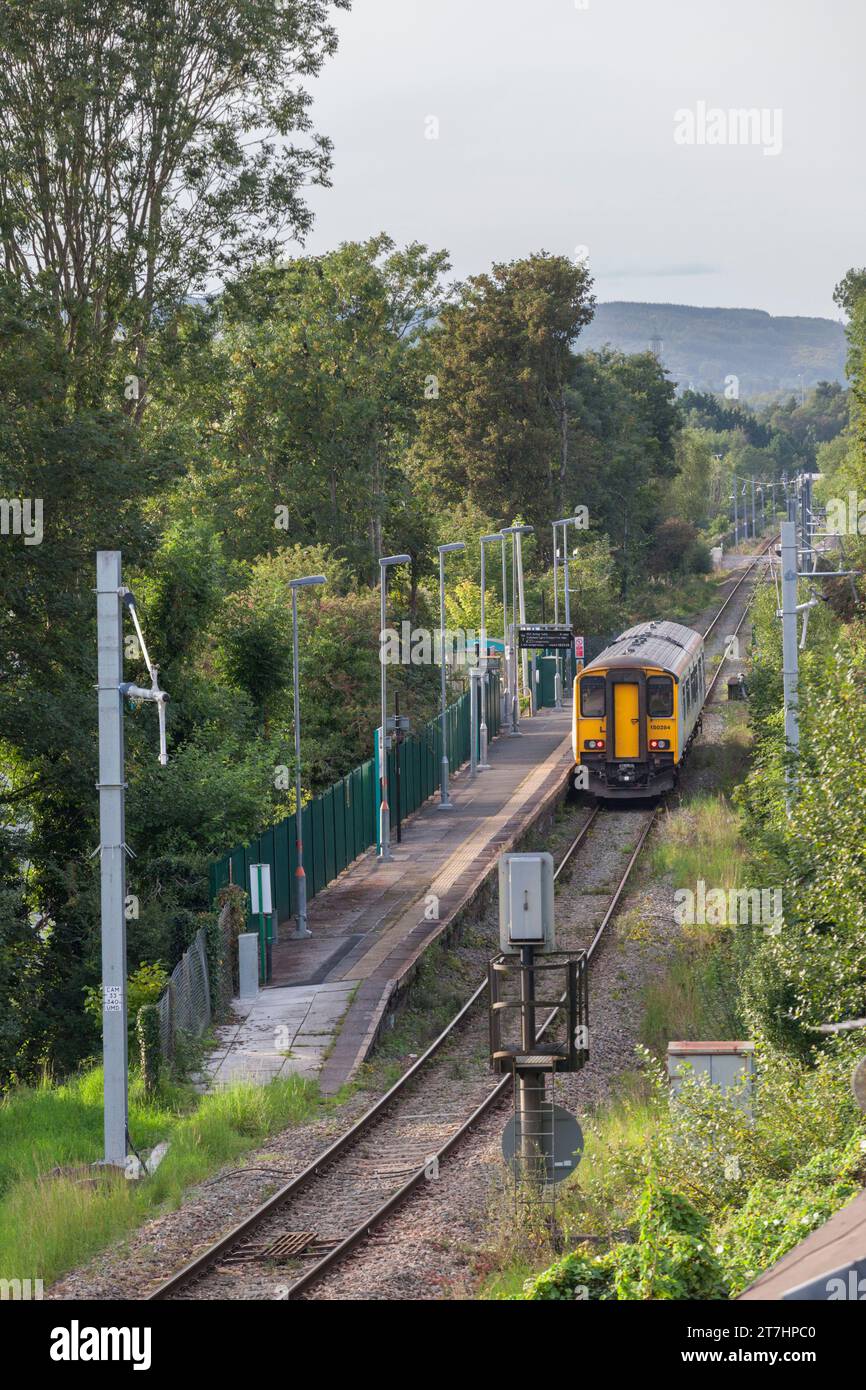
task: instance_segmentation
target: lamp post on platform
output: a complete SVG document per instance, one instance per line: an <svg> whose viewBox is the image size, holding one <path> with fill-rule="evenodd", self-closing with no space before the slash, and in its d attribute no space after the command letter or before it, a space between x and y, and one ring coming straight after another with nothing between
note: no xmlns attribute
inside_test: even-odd
<svg viewBox="0 0 866 1390"><path fill-rule="evenodd" d="M518 614L519 592L522 587L522 573L518 574L520 559L519 543L522 535L532 533L534 528L528 525L514 525L501 528L503 537L510 535L512 539L512 611L511 676L510 680L511 692L511 728L509 732L513 736L519 735L518 657L518 625L517 618Z"/></svg>
<svg viewBox="0 0 866 1390"><path fill-rule="evenodd" d="M486 607L485 607L486 591L485 545L497 542L502 542L504 557L505 537L501 532L482 535L480 542L481 572L481 665L483 678L481 684L480 756L478 770L485 770L490 767L487 760L488 744L488 729L486 720L487 710L487 672L488 666L487 653Z"/></svg>
<svg viewBox="0 0 866 1390"><path fill-rule="evenodd" d="M438 546L439 560L440 632L441 700L441 747L440 810L452 809L453 805L449 796L449 763L447 751L447 719L446 715L447 687L445 644L445 580L444 567L446 554L465 550L465 542L457 542Z"/></svg>
<svg viewBox="0 0 866 1390"><path fill-rule="evenodd" d="M386 862L391 859L390 846L390 809L388 799L387 679L387 665L385 657L385 641L387 586L387 571L389 567L411 563L411 556L404 554L380 557L380 662L381 724L380 775L380 843L379 862Z"/></svg>
<svg viewBox="0 0 866 1390"><path fill-rule="evenodd" d="M307 908L306 879L303 862L303 849L301 783L299 657L297 594L299 588L327 583L325 575L303 577L289 581L292 593L293 643L293 682L295 759L296 827L297 866L295 871L297 900L296 929L293 935L295 939L306 939L312 935L307 926Z"/></svg>

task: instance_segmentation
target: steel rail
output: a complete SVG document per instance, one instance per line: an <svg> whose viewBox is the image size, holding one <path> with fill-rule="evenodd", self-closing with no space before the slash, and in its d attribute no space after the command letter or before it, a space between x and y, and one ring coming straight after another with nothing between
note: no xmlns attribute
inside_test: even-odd
<svg viewBox="0 0 866 1390"><path fill-rule="evenodd" d="M371 1216L293 1282L287 1293L287 1299L292 1299L316 1282L332 1267L338 1264L405 1200L425 1178L429 1162L429 1157ZM507 1072L470 1115L435 1153L437 1162L443 1160L466 1136L484 1115L504 1097L514 1080ZM654 808L630 858L587 955L587 961L595 950L603 930L612 917L645 839L655 819ZM557 867L554 877L558 876L598 816L599 808L595 807ZM535 1035L538 1041L542 1038L557 1012L554 1007ZM472 997L477 1000L486 988L486 982Z"/></svg>
<svg viewBox="0 0 866 1390"><path fill-rule="evenodd" d="M747 566L743 574L728 596L703 634L705 642L722 617L730 603L761 560L765 557L777 537L773 536L756 555L752 560L752 563Z"/></svg>
<svg viewBox="0 0 866 1390"><path fill-rule="evenodd" d="M198 1282L226 1254L284 1204L308 1186L358 1141L383 1114L454 1033L488 988L486 979L410 1068L348 1130L323 1151L298 1175L290 1180L237 1225L147 1295L147 1301L163 1300L185 1286ZM397 1208L425 1178L429 1159L404 1181L370 1216L293 1281L285 1297L293 1299L340 1262ZM437 1161L444 1159L504 1095L513 1078L507 1073L436 1152ZM653 808L585 956L590 962L614 913L658 812ZM557 879L596 821L601 808L595 806L558 864L553 877ZM771 540L741 577L704 634L705 641L740 588L772 544ZM556 1014L554 1009L538 1031L540 1038ZM721 670L721 664L707 690L706 704ZM738 622L736 632L743 623L748 607Z"/></svg>
<svg viewBox="0 0 866 1390"><path fill-rule="evenodd" d="M381 1097L342 1135L323 1151L300 1173L281 1186L269 1199L170 1278L162 1283L147 1296L148 1301L166 1298L179 1288L202 1277L219 1258L233 1248L289 1199L297 1195L357 1141L386 1110L455 1032L486 991L487 983L485 979L443 1030L385 1094ZM585 837L600 811L596 806L579 830L553 874L556 879Z"/></svg>
<svg viewBox="0 0 866 1390"><path fill-rule="evenodd" d="M774 536L765 546L762 552L756 558L754 563L747 571L717 616L704 635L704 640L715 625L730 600L738 590L740 586L755 568L759 560L765 556L775 540ZM722 671L726 657L723 653L718 666L707 687L703 704L704 709L709 704ZM747 602L731 636L737 636L749 612L750 604Z"/></svg>

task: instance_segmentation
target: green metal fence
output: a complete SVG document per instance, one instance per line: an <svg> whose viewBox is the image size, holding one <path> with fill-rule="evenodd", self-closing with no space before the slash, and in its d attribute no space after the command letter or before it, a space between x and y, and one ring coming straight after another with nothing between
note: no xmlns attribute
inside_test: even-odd
<svg viewBox="0 0 866 1390"><path fill-rule="evenodd" d="M374 757L370 759L303 806L302 823L308 901L358 856L377 842L379 799ZM297 866L295 818L291 815L246 844L235 847L209 866L211 901L225 884L233 882L248 892L250 864L270 863L274 907L280 923L295 914L295 873ZM437 717L415 734L407 736L399 747L401 816L408 816L439 788L441 764L441 721ZM454 770L470 758L470 695L468 691L446 709L446 740L450 767ZM489 738L498 733L502 721L499 672L491 671L487 673L487 721ZM392 746L388 756L389 803L393 810L396 804L397 746Z"/></svg>

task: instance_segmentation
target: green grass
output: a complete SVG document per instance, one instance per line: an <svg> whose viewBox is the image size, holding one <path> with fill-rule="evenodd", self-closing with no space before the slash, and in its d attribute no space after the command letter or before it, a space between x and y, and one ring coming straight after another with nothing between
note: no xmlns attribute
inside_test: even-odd
<svg viewBox="0 0 866 1390"><path fill-rule="evenodd" d="M524 1282L539 1273L543 1265L531 1264L519 1259L492 1274L484 1281L475 1297L481 1301L493 1301L514 1299L522 1295Z"/></svg>
<svg viewBox="0 0 866 1390"><path fill-rule="evenodd" d="M588 1118L581 1116L585 1137L584 1155L575 1173L557 1189L556 1216L565 1250L573 1248L578 1236L588 1233L616 1238L630 1220L643 1152L649 1137L659 1122L645 1077L633 1071L619 1076L615 1097ZM524 1282L547 1268L558 1253L552 1246L544 1222L524 1229L522 1240L515 1235L513 1190L507 1185L499 1195L498 1219L491 1224L498 1233L498 1246L480 1256L477 1268L481 1280L473 1296L482 1301L504 1300L521 1296Z"/></svg>
<svg viewBox="0 0 866 1390"><path fill-rule="evenodd" d="M407 999L397 1016L394 1027L382 1034L372 1057L361 1069L364 1082L375 1089L386 1090L395 1084L411 1063L410 1059L421 1054L442 1031L463 1005L478 981L465 964L440 943L436 943L424 953ZM463 941L469 945L470 936L467 932Z"/></svg>
<svg viewBox="0 0 866 1390"><path fill-rule="evenodd" d="M740 820L722 794L702 794L692 798L683 807L664 816L661 821L651 855L651 868L656 875L669 875L676 888L694 888L699 878L709 887L726 889L742 885L747 856L740 835Z"/></svg>
<svg viewBox="0 0 866 1390"><path fill-rule="evenodd" d="M735 787L744 780L749 768L752 740L748 722L748 712L745 703L733 702L721 707L726 726L723 738L714 742L698 741L691 752L689 759L689 772L697 774L705 772L710 774L715 790L729 796ZM683 799L685 804L689 804L690 798L687 793Z"/></svg>
<svg viewBox="0 0 866 1390"><path fill-rule="evenodd" d="M644 990L641 1041L660 1057L664 1055L669 1040L732 1039L741 1035L743 1025L736 1002L739 994L736 928L709 925L683 926L683 938L661 976ZM675 889L695 889L699 879L704 881L707 890L739 888L747 880L748 854L741 838L740 820L724 795L700 793L664 817L652 853L651 872L668 876Z"/></svg>
<svg viewBox="0 0 866 1390"><path fill-rule="evenodd" d="M200 1098L189 1088L171 1087L150 1103L144 1099L139 1081L133 1080L130 1097L130 1131L139 1152L168 1139L169 1151L153 1175L136 1182L88 1168L102 1153L102 1071L95 1068L63 1084L11 1092L0 1105L0 1278L40 1278L47 1284L135 1228L155 1212L179 1206L185 1190L228 1163L236 1161L270 1135L311 1119L319 1105L317 1085L299 1077L276 1080L263 1087L244 1082ZM73 1170L52 1178L52 1168Z"/></svg>
<svg viewBox="0 0 866 1390"><path fill-rule="evenodd" d="M670 1040L730 1040L742 1037L744 1026L738 1007L738 965L731 932L721 937L717 928L712 938L690 940L678 949L662 978L646 987L643 1000L644 1010L641 1025L641 1041L660 1058L665 1055Z"/></svg>

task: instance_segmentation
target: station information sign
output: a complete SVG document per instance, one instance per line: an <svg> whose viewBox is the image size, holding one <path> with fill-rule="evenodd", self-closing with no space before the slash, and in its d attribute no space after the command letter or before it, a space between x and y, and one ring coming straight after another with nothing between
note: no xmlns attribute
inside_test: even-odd
<svg viewBox="0 0 866 1390"><path fill-rule="evenodd" d="M572 630L564 625L544 624L534 625L519 625L518 630L518 646L522 649L560 648L571 649L573 638Z"/></svg>

